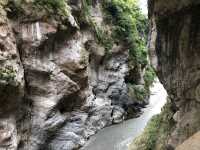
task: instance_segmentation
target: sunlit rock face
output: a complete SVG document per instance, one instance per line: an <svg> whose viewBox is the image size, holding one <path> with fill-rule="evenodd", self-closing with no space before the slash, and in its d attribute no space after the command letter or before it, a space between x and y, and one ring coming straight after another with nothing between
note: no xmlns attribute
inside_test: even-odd
<svg viewBox="0 0 200 150"><path fill-rule="evenodd" d="M149 45L152 63L156 69L160 79L163 84L167 90L170 97L173 101L176 108L176 112L174 115L174 119L177 123L171 135L168 140L168 144L175 147L181 143L200 129L200 119L199 115L200 111L200 98L199 94L200 80L200 70L199 72L200 63L199 59L200 55L200 1L182 0L172 0L167 2L163 0L153 1L155 0L149 0L150 33L149 41Z"/></svg>
<svg viewBox="0 0 200 150"><path fill-rule="evenodd" d="M0 3L0 150L68 150L77 149L84 145L87 139L101 129L114 123L119 123L123 121L127 115L127 110L130 109L136 113L145 105L139 104L128 96L128 90L125 79L128 73L128 50L121 45L114 45L110 51L112 56L107 59L105 48L96 42L94 34L89 27L80 21L79 18L83 10L82 1L78 0L69 0L67 9L71 8L65 18L59 16L55 16L46 10L34 11L30 4L34 1L24 1L21 10L18 4L16 9L12 0L2 0ZM99 1L94 0L91 11L92 17L98 26L103 26L103 13L101 9ZM142 76L142 71L136 73ZM132 113L131 117L137 114ZM6 2L10 2L8 6ZM11 7L12 9L6 8Z"/></svg>

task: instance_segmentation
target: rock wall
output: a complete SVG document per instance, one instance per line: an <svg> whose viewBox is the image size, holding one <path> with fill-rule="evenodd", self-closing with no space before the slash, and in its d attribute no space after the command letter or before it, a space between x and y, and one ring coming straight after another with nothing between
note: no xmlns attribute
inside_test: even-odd
<svg viewBox="0 0 200 150"><path fill-rule="evenodd" d="M0 3L0 104L0 150L66 150L77 149L84 145L88 138L104 127L112 124L122 122L128 115L133 117L146 102L138 102L129 97L128 92L127 84L124 79L129 75L128 56L128 51L123 44L115 45L110 50L110 55L107 59L106 49L96 41L96 36L90 27L84 22L88 19L83 15L84 5L83 1L78 0L58 3L63 8L58 10L42 3L44 1L38 1L38 4L28 0L22 1L2 0ZM93 1L93 6L89 13L91 14L96 26L104 26L110 28L103 22L103 14L99 1ZM135 72L142 78L143 72ZM138 84L143 87L142 80ZM42 8L40 2L43 4Z"/></svg>
<svg viewBox="0 0 200 150"><path fill-rule="evenodd" d="M200 111L199 83L199 69L200 63L199 58L200 54L199 50L200 46L199 44L200 40L200 2L191 0L172 0L167 2L163 0L149 0L149 4L150 30L149 44L151 59L151 61L155 68L160 79L164 86L167 90L170 98L173 101L175 110L174 119L176 121L176 125L173 130L173 131L168 139L168 143L169 147L173 148L182 143L186 139L192 135L200 129L200 119L199 115Z"/></svg>
<svg viewBox="0 0 200 150"><path fill-rule="evenodd" d="M188 149L192 150L196 150L200 149L200 143L199 142L200 138L200 134L198 131L196 134L191 137L182 144L175 149L178 150L188 150Z"/></svg>

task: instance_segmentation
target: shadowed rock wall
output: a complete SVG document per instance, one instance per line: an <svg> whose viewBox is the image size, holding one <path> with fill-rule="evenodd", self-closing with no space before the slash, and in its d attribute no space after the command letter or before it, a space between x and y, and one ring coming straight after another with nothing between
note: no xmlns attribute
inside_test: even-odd
<svg viewBox="0 0 200 150"><path fill-rule="evenodd" d="M173 101L176 112L174 115L174 120L176 121L176 125L173 130L167 142L170 146L175 147L181 143L200 129L200 119L199 115L200 111L200 98L199 94L200 88L200 70L199 72L200 63L200 2L193 0L172 0L168 1L160 0L149 0L150 33L149 41L149 46L151 58L151 61L154 66L161 81L168 92L169 96Z"/></svg>

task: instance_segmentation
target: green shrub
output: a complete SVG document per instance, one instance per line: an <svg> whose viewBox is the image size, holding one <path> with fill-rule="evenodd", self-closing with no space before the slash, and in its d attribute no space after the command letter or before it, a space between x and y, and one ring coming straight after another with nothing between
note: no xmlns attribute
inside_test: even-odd
<svg viewBox="0 0 200 150"><path fill-rule="evenodd" d="M37 7L45 9L49 12L53 14L53 13L63 16L68 16L68 13L67 4L65 0L34 0L33 5L37 6Z"/></svg>
<svg viewBox="0 0 200 150"><path fill-rule="evenodd" d="M103 27L99 27L95 22L96 21L93 21L91 16L90 13L90 9L92 4L92 0L82 0L83 10L82 8L81 16L81 20L83 20L85 24L87 24L91 29L94 33L96 38L97 43L101 45L105 48L107 54L108 54L110 49L112 48L114 43L113 44L113 40L111 36L109 36L109 34Z"/></svg>
<svg viewBox="0 0 200 150"><path fill-rule="evenodd" d="M145 69L144 79L145 83L145 87L148 88L152 85L156 76L156 74L152 67L151 66L147 66L146 71Z"/></svg>
<svg viewBox="0 0 200 150"><path fill-rule="evenodd" d="M132 0L103 0L102 6L106 13L105 14L105 20L109 23L111 23L112 29L112 33L111 37L103 27L98 27L98 25L93 21L91 16L90 15L90 9L92 4L92 0L82 0L82 6L83 6L80 18L79 19L86 24L91 27L95 34L97 38L97 42L103 46L105 47L107 53L109 54L109 50L112 48L114 43L125 43L129 50L130 56L130 61L133 61L135 65L136 64L140 64L144 67L147 63L147 49L146 47L148 23L147 18L143 15L142 14L138 6L137 5L136 1Z"/></svg>
<svg viewBox="0 0 200 150"><path fill-rule="evenodd" d="M147 40L148 24L147 17L143 16L137 4L137 2L133 0L109 0L111 1L104 0L103 4L103 8L107 11L106 20L108 21L114 25L114 29L113 38L114 38L116 42L123 42L127 43L129 50L130 56L130 60L134 62L136 63L134 64L140 64L144 67L147 63L147 47L146 49Z"/></svg>
<svg viewBox="0 0 200 150"><path fill-rule="evenodd" d="M34 0L30 1L22 0L8 0L7 8L8 8L10 14L11 12L12 16L12 17L16 18L21 17L24 15L31 15L31 17L34 17L39 15L40 13L45 11L45 12L48 17L57 16L62 17L60 18L65 19L69 14L69 8L66 1L64 0ZM28 12L27 14L25 13Z"/></svg>
<svg viewBox="0 0 200 150"><path fill-rule="evenodd" d="M147 54L148 56L147 49L147 44L148 24L148 20L146 16L142 14L138 6L137 1L138 0L103 0L103 5L102 5L106 15L105 17L105 21L112 26L112 38L114 41L114 43L119 43L124 45L129 51L129 68L138 68L145 69L148 63ZM147 67L146 72L144 76L145 84L144 88L141 88L134 85L135 83L131 81L128 81L130 85L128 85L129 89L129 96L139 101L143 101L144 100L148 97L149 93L149 87L153 82L155 75L153 71L150 67ZM135 74L138 74L139 70L135 69L134 69L137 73Z"/></svg>
<svg viewBox="0 0 200 150"><path fill-rule="evenodd" d="M102 29L99 27L94 23L93 22L92 26L98 42L100 45L101 43L102 47L103 45L107 53L109 53L109 51L113 46L114 42L113 44L113 40L109 35L109 34L106 30Z"/></svg>
<svg viewBox="0 0 200 150"><path fill-rule="evenodd" d="M81 12L79 18L80 19L78 19L80 24L85 24L89 26L90 26L92 22L90 12L91 2L87 0L83 0L81 1L82 3L82 7Z"/></svg>
<svg viewBox="0 0 200 150"><path fill-rule="evenodd" d="M140 64L144 67L147 63L147 51L146 47L148 23L147 18L140 12L139 8L134 0L104 0L102 4L103 9L105 10L106 14L105 20L111 23L112 27L113 27L111 37L106 31L106 30L101 27L98 27L95 23L91 18L90 13L90 8L92 4L92 0L82 0L82 5L83 5L81 17L80 21L81 20L90 26L96 35L98 43L105 47L106 50L109 54L109 51L113 46L114 43L125 43L129 50L130 54L130 60L136 62L133 64Z"/></svg>
<svg viewBox="0 0 200 150"><path fill-rule="evenodd" d="M92 5L93 0L86 0L86 1L88 5Z"/></svg>
<svg viewBox="0 0 200 150"><path fill-rule="evenodd" d="M14 81L14 80L16 76L16 72L13 68L12 66L7 66L4 68L0 68L0 80L3 80L9 82Z"/></svg>
<svg viewBox="0 0 200 150"><path fill-rule="evenodd" d="M130 97L135 100L142 101L146 99L148 95L148 91L141 85L138 85L128 84L128 92Z"/></svg>

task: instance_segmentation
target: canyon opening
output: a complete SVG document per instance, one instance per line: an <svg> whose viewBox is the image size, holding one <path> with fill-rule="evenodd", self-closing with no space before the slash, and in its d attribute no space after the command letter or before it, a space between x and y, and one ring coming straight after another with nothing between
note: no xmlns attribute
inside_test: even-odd
<svg viewBox="0 0 200 150"><path fill-rule="evenodd" d="M200 85L199 81L200 49L200 1L190 0L139 0L0 0L0 150L137 150L200 150Z"/></svg>

